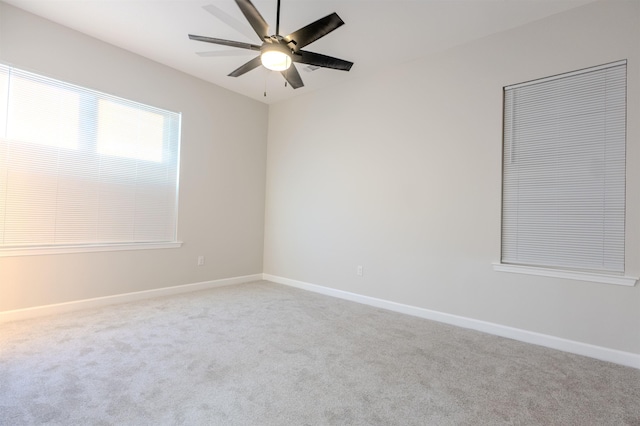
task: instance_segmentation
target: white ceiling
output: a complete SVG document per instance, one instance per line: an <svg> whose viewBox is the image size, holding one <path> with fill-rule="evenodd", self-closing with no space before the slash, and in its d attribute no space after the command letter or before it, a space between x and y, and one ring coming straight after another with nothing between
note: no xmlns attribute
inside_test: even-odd
<svg viewBox="0 0 640 426"><path fill-rule="evenodd" d="M336 11L346 24L304 49L355 62L350 72L322 69L310 71L307 66L296 64L306 87L295 89L285 87L282 76L261 67L237 78L226 75L255 56L256 52L189 40L186 34L191 34L261 44L233 0L1 0L7 3L184 72L263 102L272 103L307 92L380 71L385 68L426 56L472 40L511 28L588 3L592 0L281 0L280 32L283 36ZM253 0L254 4L275 33L276 0ZM237 20L236 28L220 20L220 10ZM207 52L208 56L199 56L199 52ZM262 96L266 86L267 97Z"/></svg>

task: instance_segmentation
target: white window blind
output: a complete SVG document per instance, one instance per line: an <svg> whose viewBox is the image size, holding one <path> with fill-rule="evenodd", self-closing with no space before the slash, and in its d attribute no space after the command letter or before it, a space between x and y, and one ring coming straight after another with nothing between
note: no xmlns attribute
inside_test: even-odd
<svg viewBox="0 0 640 426"><path fill-rule="evenodd" d="M180 127L180 114L163 110L9 67L0 64L0 248L159 242L176 241L177 201Z"/></svg>
<svg viewBox="0 0 640 426"><path fill-rule="evenodd" d="M626 71L625 61L504 88L503 206L502 227L502 263L613 273L624 273L625 219Z"/></svg>

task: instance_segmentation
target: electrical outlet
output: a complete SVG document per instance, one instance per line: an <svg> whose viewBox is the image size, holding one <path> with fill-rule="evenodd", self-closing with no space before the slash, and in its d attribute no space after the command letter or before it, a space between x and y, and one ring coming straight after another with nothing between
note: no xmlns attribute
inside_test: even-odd
<svg viewBox="0 0 640 426"><path fill-rule="evenodd" d="M363 267L362 265L358 265L357 268L357 276L363 276Z"/></svg>
<svg viewBox="0 0 640 426"><path fill-rule="evenodd" d="M201 256L203 255L199 256L198 256L197 260L197 264L198 266L202 266L205 265L205 256Z"/></svg>

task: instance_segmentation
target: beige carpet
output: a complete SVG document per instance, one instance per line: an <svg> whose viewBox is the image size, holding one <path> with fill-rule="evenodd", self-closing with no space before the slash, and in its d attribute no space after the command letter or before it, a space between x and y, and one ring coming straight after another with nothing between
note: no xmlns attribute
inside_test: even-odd
<svg viewBox="0 0 640 426"><path fill-rule="evenodd" d="M38 424L63 425L494 425L640 425L640 370L625 367L399 314L266 282L259 282L0 325L0 424L8 426Z"/></svg>

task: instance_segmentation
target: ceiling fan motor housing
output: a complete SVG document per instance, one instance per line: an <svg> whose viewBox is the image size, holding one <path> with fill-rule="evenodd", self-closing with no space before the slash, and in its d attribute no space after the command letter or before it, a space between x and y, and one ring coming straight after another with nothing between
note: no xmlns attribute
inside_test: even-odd
<svg viewBox="0 0 640 426"><path fill-rule="evenodd" d="M261 53L268 51L276 51L281 52L291 57L293 53L292 49L282 42L278 41L269 41L263 44L260 49Z"/></svg>

